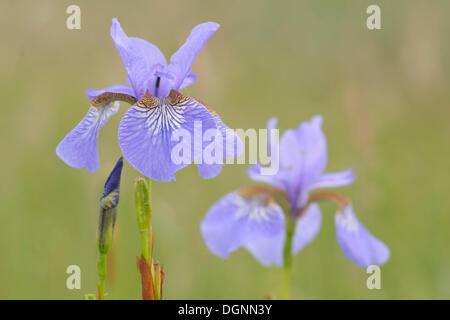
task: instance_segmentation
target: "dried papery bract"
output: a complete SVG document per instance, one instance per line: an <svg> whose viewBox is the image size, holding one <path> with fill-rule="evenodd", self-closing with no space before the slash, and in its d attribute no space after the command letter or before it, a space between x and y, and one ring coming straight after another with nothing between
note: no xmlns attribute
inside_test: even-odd
<svg viewBox="0 0 450 320"><path fill-rule="evenodd" d="M156 300L155 293L155 287L153 279L153 274L152 269L149 265L148 261L141 255L141 257L136 256L137 260L137 267L141 275L142 295L142 299L145 300Z"/></svg>

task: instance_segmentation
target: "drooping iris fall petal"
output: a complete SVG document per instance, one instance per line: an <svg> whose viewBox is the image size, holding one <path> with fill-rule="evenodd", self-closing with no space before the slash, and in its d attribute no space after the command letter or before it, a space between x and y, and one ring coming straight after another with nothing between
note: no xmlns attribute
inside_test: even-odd
<svg viewBox="0 0 450 320"><path fill-rule="evenodd" d="M114 102L98 107L91 106L87 114L75 128L70 132L66 136L58 145L56 149L56 152L59 157L69 165L76 168L81 168L85 167L88 171L93 172L99 169L99 160L97 144L98 142L99 131L113 114L114 115L119 109L119 102Z"/></svg>
<svg viewBox="0 0 450 320"><path fill-rule="evenodd" d="M262 265L282 265L282 251L285 236L284 232L285 222L284 214L280 206L265 194L260 194L250 197L242 195L238 190L225 196L215 203L209 210L206 216L201 223L201 232L207 246L213 253L223 258L227 258L230 253L241 247L245 247Z"/></svg>
<svg viewBox="0 0 450 320"><path fill-rule="evenodd" d="M296 226L292 242L292 255L296 255L300 251L307 245L312 241L313 241L319 232L322 224L322 216L319 205L313 202L304 213L298 218L296 222Z"/></svg>
<svg viewBox="0 0 450 320"><path fill-rule="evenodd" d="M354 263L362 267L367 267L370 265L382 265L386 263L389 258L390 254L389 248L380 240L373 236L357 218L354 212L352 205L347 205L342 211L336 214L335 221L337 241L345 256Z"/></svg>
<svg viewBox="0 0 450 320"><path fill-rule="evenodd" d="M183 96L175 92L171 99L158 99L152 98L153 104L146 105L138 104L129 109L123 117L119 127L119 144L126 159L138 170L143 174L152 179L163 182L175 180L175 173L179 170L193 162L196 158L201 157L202 149L195 142L196 136L194 132L196 126L201 130L216 129L216 123L209 110L197 101L191 98ZM184 141L173 140L173 135L176 130L184 134L180 137L185 139L186 146L182 151L189 153L179 156L175 147Z"/></svg>

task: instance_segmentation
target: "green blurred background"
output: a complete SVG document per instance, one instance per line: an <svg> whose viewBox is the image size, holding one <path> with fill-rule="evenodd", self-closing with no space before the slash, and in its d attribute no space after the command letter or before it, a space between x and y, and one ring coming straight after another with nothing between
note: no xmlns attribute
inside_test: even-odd
<svg viewBox="0 0 450 320"><path fill-rule="evenodd" d="M448 1L236 1L2 1L0 5L1 36L0 83L2 98L0 133L2 152L0 171L0 299L82 299L84 294L96 292L96 254L95 239L99 198L104 182L120 153L116 134L121 115L113 117L101 132L99 143L101 169L95 173L74 169L64 164L55 154L56 145L86 113L89 103L83 91L91 87L98 89L125 82L126 73L109 34L111 17L117 17L128 35L141 37L159 46L168 57L180 46L195 25L208 20L220 23L221 27L197 58L192 70L199 75L197 82L183 92L208 102L231 128L264 128L268 117L278 116L281 131L293 127L317 114L322 114L329 145L329 172L354 167L358 178L354 185L339 190L353 198L357 214L373 233L391 247L391 259L382 269L382 290L367 290L365 270L346 261L335 240L332 205L323 205L324 224L316 240L295 257L293 269L293 297L299 299L339 298L350 299L450 298L450 257L449 136L450 25ZM155 254L166 270L165 297L169 299L259 299L270 293L280 297L280 269L262 267L244 250L237 251L226 261L211 254L203 244L198 225L210 205L224 194L249 183L245 165L229 165L216 179L203 180L193 165L179 172L175 183L154 183L153 226L156 244ZM133 200L133 180L139 173L126 162L123 173L118 223L107 285L110 299L140 299L140 285L134 256L140 251ZM370 31L365 26L367 5L378 3L382 11L382 30ZM82 289L70 291L66 287L66 267L72 264L80 265L82 273ZM67 30L66 9L71 3L81 6L81 30ZM119 115L127 108L123 103Z"/></svg>

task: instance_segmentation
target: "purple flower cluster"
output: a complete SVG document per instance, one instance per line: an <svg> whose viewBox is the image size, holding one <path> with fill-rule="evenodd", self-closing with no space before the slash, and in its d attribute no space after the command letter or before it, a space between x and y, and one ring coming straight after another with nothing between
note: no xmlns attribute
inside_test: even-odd
<svg viewBox="0 0 450 320"><path fill-rule="evenodd" d="M211 207L201 224L201 232L208 247L215 255L225 258L240 247L244 247L263 265L283 265L285 247L289 249L294 256L316 237L322 225L322 216L318 201L331 200L340 205L335 217L335 224L337 241L346 257L359 266L382 265L389 259L390 252L387 246L371 234L357 218L349 198L335 192L313 191L317 189L339 187L352 184L355 179L352 169L334 173L324 173L328 161L326 137L322 131L322 116L315 116L308 122L301 123L298 128L286 130L280 141L269 141L269 150L280 150L271 154L271 160L280 165L276 174L267 175L259 163L249 168L248 175L252 180L265 183L270 186L245 187L224 196ZM238 156L242 150L240 139L233 133L230 140L228 134L232 132L212 109L198 99L183 95L179 91L195 82L197 76L191 72L191 67L200 50L220 26L210 21L195 27L184 44L171 56L169 64L155 45L138 38L128 37L122 29L117 19L112 19L111 36L121 57L127 73L127 85L114 85L101 90L88 89L86 93L92 104L83 120L57 145L56 154L70 166L95 171L99 169L99 161L97 143L100 130L119 109L119 101L133 105L123 115L118 130L118 139L124 158L145 176L158 181L175 180L175 173L192 162L196 162L200 176L211 179L220 173L223 162L207 163L194 161L202 156L206 146L198 148L192 140L190 156L187 162L177 163L172 160L172 152L178 142L173 139L174 131L181 129L194 137L194 127L200 123L202 130L216 130L223 135L227 131L227 140L222 146L226 152L221 153L226 158ZM105 186L104 197L118 192L122 163L121 159ZM267 122L269 132L277 127L277 121L274 117ZM295 223L292 237L287 237L287 222Z"/></svg>

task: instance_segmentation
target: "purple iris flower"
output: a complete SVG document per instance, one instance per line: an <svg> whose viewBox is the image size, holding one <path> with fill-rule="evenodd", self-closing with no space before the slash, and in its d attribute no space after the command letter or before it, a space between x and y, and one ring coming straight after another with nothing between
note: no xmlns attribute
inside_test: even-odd
<svg viewBox="0 0 450 320"><path fill-rule="evenodd" d="M294 225L290 254L295 255L315 238L321 228L322 218L318 200L332 200L339 204L340 208L336 215L335 221L337 241L346 257L359 266L366 267L373 264L382 265L388 260L390 254L387 246L371 234L356 217L349 199L338 193L323 191L311 192L315 189L345 186L353 183L355 179L352 169L334 173L324 173L327 163L327 143L322 128L322 116L315 116L308 122L303 123L296 129L288 129L280 139L279 154L272 154L272 159L279 156L280 170L274 175L265 175L261 173L262 165L256 164L248 170L249 177L255 181L269 183L270 187L257 186L241 188L223 197L211 207L201 224L201 232L208 248L217 256L227 258L230 253L241 247L245 248L264 266L272 265L281 266L283 262L283 253L286 243L286 227L287 219L293 219ZM276 128L277 119L270 119L267 126L269 130ZM274 150L271 145L276 141L269 141L269 150Z"/></svg>
<svg viewBox="0 0 450 320"><path fill-rule="evenodd" d="M175 180L175 173L202 155L203 147L194 147L192 142L190 161L179 163L172 161L171 151L178 142L172 140L172 135L175 130L182 129L193 135L195 123L200 125L202 130L214 129L220 132L230 131L217 114L203 102L183 95L178 91L191 84L196 80L196 75L191 72L191 67L196 57L209 38L217 31L219 25L212 22L206 22L195 27L186 41L171 57L169 65L159 49L154 45L138 38L128 37L122 29L117 19L113 18L111 29L111 36L119 52L126 70L128 85L116 85L100 90L89 89L85 92L91 101L91 106L86 115L78 125L61 141L56 150L58 156L69 165L76 168L85 168L92 172L99 168L99 160L97 146L99 131L112 115L119 111L119 100L133 105L121 119L118 133L120 146L124 156L134 167L149 178L160 181ZM206 163L198 161L199 175L205 178L216 177L221 170L222 163ZM240 142L236 136L228 136L226 142L232 142L237 146ZM229 157L238 155L228 152L223 155Z"/></svg>

